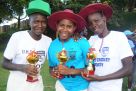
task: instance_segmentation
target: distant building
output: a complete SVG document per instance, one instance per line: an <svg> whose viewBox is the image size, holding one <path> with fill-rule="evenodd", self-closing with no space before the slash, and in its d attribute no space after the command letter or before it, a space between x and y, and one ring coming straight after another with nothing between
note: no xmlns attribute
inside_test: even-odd
<svg viewBox="0 0 136 91"><path fill-rule="evenodd" d="M10 25L6 25L0 26L0 33L3 32L8 32L6 31L10 30L10 28L17 28L18 24L17 26L17 23L14 23ZM20 30L30 29L29 28L29 22L28 24L29 20L27 19L20 22Z"/></svg>
<svg viewBox="0 0 136 91"><path fill-rule="evenodd" d="M27 19L20 22L20 28L21 30L28 29L29 25L29 19Z"/></svg>
<svg viewBox="0 0 136 91"><path fill-rule="evenodd" d="M0 34L2 31L2 26L0 26Z"/></svg>

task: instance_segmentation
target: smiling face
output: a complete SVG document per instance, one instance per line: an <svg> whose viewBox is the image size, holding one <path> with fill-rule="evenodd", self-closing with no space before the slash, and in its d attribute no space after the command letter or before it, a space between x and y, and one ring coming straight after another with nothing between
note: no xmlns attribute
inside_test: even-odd
<svg viewBox="0 0 136 91"><path fill-rule="evenodd" d="M62 20L58 22L57 27L57 31L59 35L60 40L64 41L69 39L73 34L76 28L74 23L71 21L66 19L62 19Z"/></svg>
<svg viewBox="0 0 136 91"><path fill-rule="evenodd" d="M106 23L106 17L100 13L98 12L94 13L93 13L88 16L88 24L90 29L96 34L101 35L106 29L107 28Z"/></svg>
<svg viewBox="0 0 136 91"><path fill-rule="evenodd" d="M29 23L31 28L31 32L33 36L41 36L41 33L42 35L45 30L47 26L47 20L46 16L43 15L38 13L34 13L36 14L32 14L30 17L30 22Z"/></svg>

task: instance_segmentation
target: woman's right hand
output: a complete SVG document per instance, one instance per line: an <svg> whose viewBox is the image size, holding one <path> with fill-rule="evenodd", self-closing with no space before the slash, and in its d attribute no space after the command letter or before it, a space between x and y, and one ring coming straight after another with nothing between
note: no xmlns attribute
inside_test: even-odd
<svg viewBox="0 0 136 91"><path fill-rule="evenodd" d="M50 73L52 77L60 79L63 78L63 75L60 74L58 70L58 67L53 67L50 72Z"/></svg>
<svg viewBox="0 0 136 91"><path fill-rule="evenodd" d="M23 70L27 75L36 76L38 74L38 70L36 66L35 65L27 64L28 65L24 65L24 69Z"/></svg>

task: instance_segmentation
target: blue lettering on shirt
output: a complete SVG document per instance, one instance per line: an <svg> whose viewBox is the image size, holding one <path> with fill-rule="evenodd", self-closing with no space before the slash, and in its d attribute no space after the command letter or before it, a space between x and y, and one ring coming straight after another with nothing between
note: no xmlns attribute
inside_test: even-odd
<svg viewBox="0 0 136 91"><path fill-rule="evenodd" d="M105 62L109 62L110 60L110 58L96 58L94 61L94 65L97 66L103 66Z"/></svg>

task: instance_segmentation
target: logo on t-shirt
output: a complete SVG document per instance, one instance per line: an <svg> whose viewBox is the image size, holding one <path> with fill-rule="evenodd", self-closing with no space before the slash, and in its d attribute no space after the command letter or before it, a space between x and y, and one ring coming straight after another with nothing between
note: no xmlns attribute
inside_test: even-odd
<svg viewBox="0 0 136 91"><path fill-rule="evenodd" d="M46 57L45 52L44 50L39 50L35 52L38 54L39 59L37 63L36 64L37 68L41 68L41 63L42 65L45 60L45 55ZM22 54L27 54L27 55L33 51L34 50L22 50Z"/></svg>
<svg viewBox="0 0 136 91"><path fill-rule="evenodd" d="M75 60L76 58L76 51L71 50L69 51L68 52L68 59L71 60Z"/></svg>
<svg viewBox="0 0 136 91"><path fill-rule="evenodd" d="M102 47L101 51L100 51L102 56L105 57L109 54L109 47Z"/></svg>

